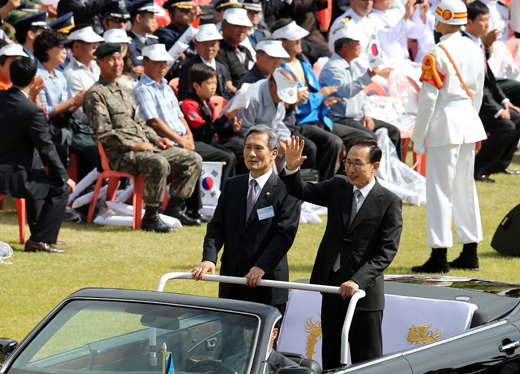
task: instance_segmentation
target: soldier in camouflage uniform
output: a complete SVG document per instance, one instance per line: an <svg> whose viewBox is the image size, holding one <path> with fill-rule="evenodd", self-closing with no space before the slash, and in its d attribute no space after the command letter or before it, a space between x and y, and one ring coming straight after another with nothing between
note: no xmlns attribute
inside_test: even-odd
<svg viewBox="0 0 520 374"><path fill-rule="evenodd" d="M168 232L173 231L158 217L158 206L164 195L167 176L171 173L176 175L170 190L170 197L186 199L191 196L198 182L203 159L196 153L173 146L169 139L160 137L137 116L135 103L132 94L128 89L117 85L116 78L122 74L123 60L121 55L122 45L113 43L102 43L95 53L100 70L100 79L89 90L85 96L83 108L98 140L103 144L110 167L114 170L125 172L134 175L143 175L145 179L143 191L143 199L146 204L146 209L142 224L142 229L160 232Z"/></svg>

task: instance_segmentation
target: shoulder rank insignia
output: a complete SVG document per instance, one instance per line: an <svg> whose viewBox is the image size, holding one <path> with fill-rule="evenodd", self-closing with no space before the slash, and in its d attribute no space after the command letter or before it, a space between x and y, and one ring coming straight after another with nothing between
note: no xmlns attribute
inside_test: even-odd
<svg viewBox="0 0 520 374"><path fill-rule="evenodd" d="M443 86L444 75L437 71L434 55L429 54L424 57L422 65L422 74L419 81L430 83L439 89Z"/></svg>
<svg viewBox="0 0 520 374"><path fill-rule="evenodd" d="M346 24L352 19L350 18L352 17L348 16L342 19L341 20L342 23Z"/></svg>

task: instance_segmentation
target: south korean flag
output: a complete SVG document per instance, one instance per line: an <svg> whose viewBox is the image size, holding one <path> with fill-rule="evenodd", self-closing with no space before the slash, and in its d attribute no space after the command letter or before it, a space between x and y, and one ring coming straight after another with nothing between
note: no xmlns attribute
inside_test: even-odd
<svg viewBox="0 0 520 374"><path fill-rule="evenodd" d="M203 162L202 167L200 179L199 181L200 185L201 197L203 207L214 207L217 205L220 194L220 187L222 172L223 162Z"/></svg>
<svg viewBox="0 0 520 374"><path fill-rule="evenodd" d="M386 57L383 53L381 48L381 44L376 32L371 36L368 51L369 67L372 71L376 67L380 66L386 62Z"/></svg>

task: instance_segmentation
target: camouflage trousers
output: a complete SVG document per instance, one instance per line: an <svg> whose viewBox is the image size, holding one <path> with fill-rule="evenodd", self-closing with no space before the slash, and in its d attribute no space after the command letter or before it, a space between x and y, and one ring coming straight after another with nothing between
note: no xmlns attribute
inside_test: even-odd
<svg viewBox="0 0 520 374"><path fill-rule="evenodd" d="M144 175L143 200L146 204L158 204L163 201L166 185L168 175L173 174L174 178L170 188L170 196L179 198L184 200L191 196L199 180L202 164L202 158L196 152L177 147L173 147L159 152L127 152L122 157L117 170L123 172L133 175Z"/></svg>

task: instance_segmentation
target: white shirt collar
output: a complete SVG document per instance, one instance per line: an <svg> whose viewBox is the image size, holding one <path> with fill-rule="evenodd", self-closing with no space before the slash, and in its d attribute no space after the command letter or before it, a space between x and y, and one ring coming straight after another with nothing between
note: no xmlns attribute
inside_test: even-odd
<svg viewBox="0 0 520 374"><path fill-rule="evenodd" d="M478 38L470 33L466 30L465 33L469 36L471 40L478 44L480 47L480 38Z"/></svg>
<svg viewBox="0 0 520 374"><path fill-rule="evenodd" d="M20 91L24 94L27 99L28 99L28 94L24 91L20 89Z"/></svg>
<svg viewBox="0 0 520 374"><path fill-rule="evenodd" d="M261 176L257 178L256 178L256 182L257 182L261 190L262 190L264 186L267 182L273 172L272 167L268 172ZM249 173L248 187L250 184L251 180L255 179L255 178L252 177L251 173Z"/></svg>
<svg viewBox="0 0 520 374"><path fill-rule="evenodd" d="M372 181L360 189L356 186L354 186L353 191L355 191L359 189L364 198L368 195L374 186L375 184L375 177L373 177Z"/></svg>
<svg viewBox="0 0 520 374"><path fill-rule="evenodd" d="M200 57L202 61L205 65L210 66L216 70L216 61L214 57L213 60L211 63L206 60L201 56Z"/></svg>

